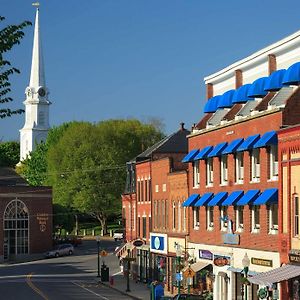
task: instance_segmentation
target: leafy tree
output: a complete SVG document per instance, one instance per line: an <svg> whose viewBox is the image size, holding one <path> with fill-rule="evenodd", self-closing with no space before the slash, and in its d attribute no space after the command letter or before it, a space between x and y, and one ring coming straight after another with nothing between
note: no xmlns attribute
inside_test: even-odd
<svg viewBox="0 0 300 300"><path fill-rule="evenodd" d="M10 97L8 95L11 91L9 79L12 74L17 73L21 72L16 68L11 65L10 61L4 59L3 54L11 50L15 45L19 44L24 35L23 29L32 23L28 21L25 21L18 25L9 25L0 30L0 104L5 104L14 100ZM10 108L3 107L5 108L0 108L0 118L4 118L10 116L14 114L20 114L25 111L22 109L11 110ZM0 23L6 19L0 15Z"/></svg>
<svg viewBox="0 0 300 300"><path fill-rule="evenodd" d="M0 166L3 167L13 167L19 162L19 158L20 148L19 142L12 141L10 142L6 142L0 143Z"/></svg>
<svg viewBox="0 0 300 300"><path fill-rule="evenodd" d="M54 213L53 222L54 228L59 229L63 228L67 230L69 232L71 232L74 226L74 216L72 210L69 209L71 208L67 208L59 204L54 204L53 207L53 215Z"/></svg>

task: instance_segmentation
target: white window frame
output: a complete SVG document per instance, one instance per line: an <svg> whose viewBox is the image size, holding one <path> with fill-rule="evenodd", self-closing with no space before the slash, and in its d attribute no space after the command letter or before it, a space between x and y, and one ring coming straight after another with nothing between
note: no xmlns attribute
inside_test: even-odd
<svg viewBox="0 0 300 300"><path fill-rule="evenodd" d="M244 226L244 215L243 217L244 210L243 212L244 207L242 206L236 206L236 210L235 208L236 214L236 231L239 232L243 232ZM242 222L241 220L242 218Z"/></svg>
<svg viewBox="0 0 300 300"><path fill-rule="evenodd" d="M193 162L193 187L195 188L199 188L200 183L200 179L199 164L200 163L199 160L197 160Z"/></svg>
<svg viewBox="0 0 300 300"><path fill-rule="evenodd" d="M235 155L235 182L238 184L243 184L244 180L244 153L242 152L237 152Z"/></svg>
<svg viewBox="0 0 300 300"><path fill-rule="evenodd" d="M176 230L176 205L175 201L173 201L172 206L172 229L175 230Z"/></svg>
<svg viewBox="0 0 300 300"><path fill-rule="evenodd" d="M186 231L187 219L186 207L183 207L183 231Z"/></svg>
<svg viewBox="0 0 300 300"><path fill-rule="evenodd" d="M162 186L162 191L165 192L166 192L167 188L166 184L164 183Z"/></svg>
<svg viewBox="0 0 300 300"><path fill-rule="evenodd" d="M293 236L295 237L299 237L299 230L300 232L299 223L299 197L298 195L294 195L293 200Z"/></svg>
<svg viewBox="0 0 300 300"><path fill-rule="evenodd" d="M155 186L155 192L158 193L159 191L159 185L157 183Z"/></svg>
<svg viewBox="0 0 300 300"><path fill-rule="evenodd" d="M210 231L214 229L214 217L213 219L214 206L207 206L206 210L207 220L207 230Z"/></svg>
<svg viewBox="0 0 300 300"><path fill-rule="evenodd" d="M221 231L227 231L228 225L228 220L226 221L223 220L224 217L228 215L228 210L227 212L228 207L226 206L221 206L220 209L220 227Z"/></svg>
<svg viewBox="0 0 300 300"><path fill-rule="evenodd" d="M200 208L198 207L193 207L193 227L195 230L199 230L200 226Z"/></svg>
<svg viewBox="0 0 300 300"><path fill-rule="evenodd" d="M268 211L269 215L269 234L278 234L278 204L271 204L269 207ZM274 221L274 215L277 214L277 225Z"/></svg>
<svg viewBox="0 0 300 300"><path fill-rule="evenodd" d="M213 186L213 158L207 158L206 161L206 185L209 186Z"/></svg>
<svg viewBox="0 0 300 300"><path fill-rule="evenodd" d="M260 180L260 149L258 148L251 150L251 181L254 182L259 182Z"/></svg>
<svg viewBox="0 0 300 300"><path fill-rule="evenodd" d="M256 205L253 205L251 209L251 232L254 233L259 233L260 231L260 206Z"/></svg>
<svg viewBox="0 0 300 300"><path fill-rule="evenodd" d="M228 156L226 155L222 155L220 159L220 168L221 168L220 172L221 176L221 185L227 185L228 183Z"/></svg>
<svg viewBox="0 0 300 300"><path fill-rule="evenodd" d="M269 164L270 180L278 181L278 146L276 145L272 145L270 146L269 157Z"/></svg>

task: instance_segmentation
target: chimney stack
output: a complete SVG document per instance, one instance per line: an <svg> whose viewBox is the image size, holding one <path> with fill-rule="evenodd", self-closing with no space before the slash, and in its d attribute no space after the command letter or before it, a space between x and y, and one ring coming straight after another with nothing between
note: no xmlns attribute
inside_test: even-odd
<svg viewBox="0 0 300 300"><path fill-rule="evenodd" d="M185 124L186 123L182 122L180 124L180 129L181 131L185 130L184 126Z"/></svg>
<svg viewBox="0 0 300 300"><path fill-rule="evenodd" d="M213 84L209 83L207 84L206 85L206 99L211 99L209 98L213 97Z"/></svg>
<svg viewBox="0 0 300 300"><path fill-rule="evenodd" d="M274 71L278 70L277 69L277 67L276 56L273 54L269 54L268 57L268 71L270 76Z"/></svg>
<svg viewBox="0 0 300 300"><path fill-rule="evenodd" d="M238 69L239 70L235 70L235 89L237 89L241 86L243 85L243 75L242 70Z"/></svg>

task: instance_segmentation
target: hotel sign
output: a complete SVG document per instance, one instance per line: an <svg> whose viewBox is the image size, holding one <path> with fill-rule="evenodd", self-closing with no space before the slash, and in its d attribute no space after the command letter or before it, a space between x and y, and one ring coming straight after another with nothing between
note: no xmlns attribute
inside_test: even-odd
<svg viewBox="0 0 300 300"><path fill-rule="evenodd" d="M300 264L300 251L298 250L292 250L290 251L289 252L289 260L291 263Z"/></svg>
<svg viewBox="0 0 300 300"><path fill-rule="evenodd" d="M251 263L255 265L258 265L268 267L273 267L273 261L271 260L256 258L252 257L251 259Z"/></svg>

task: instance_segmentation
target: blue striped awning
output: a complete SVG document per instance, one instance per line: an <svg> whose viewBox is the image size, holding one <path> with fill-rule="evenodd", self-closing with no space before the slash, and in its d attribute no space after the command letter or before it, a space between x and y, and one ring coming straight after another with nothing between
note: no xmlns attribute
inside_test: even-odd
<svg viewBox="0 0 300 300"><path fill-rule="evenodd" d="M232 98L232 102L233 104L240 103L244 103L248 101L255 100L252 98L247 96L249 88L251 87L251 84L245 84L237 89L234 94Z"/></svg>
<svg viewBox="0 0 300 300"><path fill-rule="evenodd" d="M298 85L300 82L300 62L298 62L292 65L287 69L285 74L283 78L283 84L286 85Z"/></svg>
<svg viewBox="0 0 300 300"><path fill-rule="evenodd" d="M246 139L244 141L236 150L237 152L244 151L248 150L253 148L253 146L258 140L260 136L259 134L254 134L256 135L250 136Z"/></svg>
<svg viewBox="0 0 300 300"><path fill-rule="evenodd" d="M213 197L213 193L210 192L208 193L203 194L201 198L193 205L196 207L203 206L207 205L207 204L211 199Z"/></svg>
<svg viewBox="0 0 300 300"><path fill-rule="evenodd" d="M206 146L205 148L201 149L194 159L195 160L205 159L210 152L213 148L213 146Z"/></svg>
<svg viewBox="0 0 300 300"><path fill-rule="evenodd" d="M226 192L221 192L217 193L208 203L207 206L219 206L224 200L227 197L228 193Z"/></svg>
<svg viewBox="0 0 300 300"><path fill-rule="evenodd" d="M267 95L267 93L264 89L265 84L268 78L269 77L261 77L253 82L250 88L249 88L247 96L251 98L262 98Z"/></svg>
<svg viewBox="0 0 300 300"><path fill-rule="evenodd" d="M213 97L209 99L208 99L204 107L204 113L213 113L217 111L218 107L218 103L219 103L222 96L220 95L218 95Z"/></svg>
<svg viewBox="0 0 300 300"><path fill-rule="evenodd" d="M235 191L231 193L225 200L222 204L222 206L226 206L235 205L240 199L244 194L244 192L242 191Z"/></svg>
<svg viewBox="0 0 300 300"><path fill-rule="evenodd" d="M227 154L234 153L239 146L241 145L244 140L243 138L239 138L239 139L234 140L229 144L227 146L222 152L222 154Z"/></svg>
<svg viewBox="0 0 300 300"><path fill-rule="evenodd" d="M207 156L208 157L212 157L219 156L223 153L222 152L227 145L227 142L223 142L221 143L216 145L213 149Z"/></svg>
<svg viewBox="0 0 300 300"><path fill-rule="evenodd" d="M193 161L195 156L199 153L199 149L193 149L195 150L191 150L182 160L182 162L189 162Z"/></svg>
<svg viewBox="0 0 300 300"><path fill-rule="evenodd" d="M270 188L272 189L267 189L259 195L257 199L253 202L253 205L258 205L271 204L278 203L278 189L276 188Z"/></svg>
<svg viewBox="0 0 300 300"><path fill-rule="evenodd" d="M198 194L193 194L189 196L188 199L185 200L182 204L183 207L186 207L193 206L199 198L200 195Z"/></svg>
<svg viewBox="0 0 300 300"><path fill-rule="evenodd" d="M271 132L266 132L253 146L253 148L257 148L264 147L270 145L274 145L278 144L278 140L276 131L269 131Z"/></svg>
<svg viewBox="0 0 300 300"><path fill-rule="evenodd" d="M283 78L286 72L285 68L274 72L270 75L266 81L264 88L265 91L276 91L280 90L283 86Z"/></svg>
<svg viewBox="0 0 300 300"><path fill-rule="evenodd" d="M232 99L233 96L235 92L235 90L230 90L226 92L221 96L221 98L220 99L217 107L220 108L229 108L233 106Z"/></svg>
<svg viewBox="0 0 300 300"><path fill-rule="evenodd" d="M256 190L250 190L245 193L236 204L238 206L243 206L248 204L252 204L256 199L258 196L260 192L261 191L254 189Z"/></svg>

